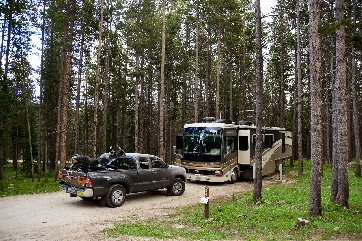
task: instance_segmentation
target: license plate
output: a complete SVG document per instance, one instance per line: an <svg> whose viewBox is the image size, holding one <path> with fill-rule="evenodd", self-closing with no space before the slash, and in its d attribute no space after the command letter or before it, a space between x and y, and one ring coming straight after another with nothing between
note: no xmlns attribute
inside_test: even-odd
<svg viewBox="0 0 362 241"><path fill-rule="evenodd" d="M201 175L199 174L195 174L196 180L200 180L201 179Z"/></svg>
<svg viewBox="0 0 362 241"><path fill-rule="evenodd" d="M77 195L84 195L84 193L79 191L77 191Z"/></svg>

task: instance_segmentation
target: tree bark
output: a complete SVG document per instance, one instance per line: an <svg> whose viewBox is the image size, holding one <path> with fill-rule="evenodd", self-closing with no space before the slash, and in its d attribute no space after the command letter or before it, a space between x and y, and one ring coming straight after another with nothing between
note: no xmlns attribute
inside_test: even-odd
<svg viewBox="0 0 362 241"><path fill-rule="evenodd" d="M232 120L233 120L234 113L233 112L233 67L230 59L229 70L229 119Z"/></svg>
<svg viewBox="0 0 362 241"><path fill-rule="evenodd" d="M100 73L100 68L101 68L100 64L101 56L102 42L103 22L104 0L101 0L100 12L99 33L98 40L97 61L97 70L96 75L94 99L93 122L93 135L92 148L93 158L97 158L97 144L98 124L98 115L99 97L99 93Z"/></svg>
<svg viewBox="0 0 362 241"><path fill-rule="evenodd" d="M194 99L194 121L197 123L199 120L199 81L198 77L199 73L199 23L198 14L197 12L196 21L196 29L195 52L195 84L194 86L195 90Z"/></svg>
<svg viewBox="0 0 362 241"><path fill-rule="evenodd" d="M102 146L103 150L101 151L105 152L107 149L107 138L108 140L107 131L108 110L109 96L109 81L110 75L109 77L110 67L110 57L111 53L109 52L111 51L110 47L109 38L107 42L108 43L106 51L105 70L105 74L104 79L105 77L105 81L104 86L105 84L104 91L104 102L103 121L103 141Z"/></svg>
<svg viewBox="0 0 362 241"><path fill-rule="evenodd" d="M135 111L134 126L134 138L135 152L138 153L140 148L139 143L139 101L140 93L139 89L140 77L140 56L139 51L136 51L136 64L135 69L136 73L134 91L135 89L135 96L134 107Z"/></svg>
<svg viewBox="0 0 362 241"><path fill-rule="evenodd" d="M352 90L353 112L353 118L354 134L355 138L356 160L356 165L355 176L360 178L361 176L361 145L360 124L359 126L360 121L360 117L358 93L358 79L356 76L356 65L355 58L356 56L355 49L352 45L352 70L351 68L352 76L352 86L353 90ZM353 0L353 21L355 27L356 25L356 9L357 1Z"/></svg>
<svg viewBox="0 0 362 241"><path fill-rule="evenodd" d="M165 88L165 72L164 74L165 68L165 48L166 40L165 42L166 36L166 0L163 0L162 9L162 40L161 61L161 77L160 75L161 81L160 86L159 107L160 117L159 121L159 125L160 131L159 130L160 138L159 153L159 157L163 159L165 158L165 145L164 118L164 114L165 110L164 110Z"/></svg>
<svg viewBox="0 0 362 241"><path fill-rule="evenodd" d="M280 74L279 101L279 113L280 111L279 117L280 127L284 128L285 124L285 78L284 74L285 70L284 71L285 59L284 38L282 33L280 35ZM284 22L283 15L283 11L280 11L279 15L281 24L280 28L283 33L284 29L284 25L283 20Z"/></svg>
<svg viewBox="0 0 362 241"><path fill-rule="evenodd" d="M342 24L340 26L336 32L336 75L333 99L334 103L333 116L333 126L335 131L334 138L335 142L333 145L333 171L338 173L332 174L332 185L335 185L332 189L331 201L348 208L349 189L348 180L348 159L349 155L348 126L348 112L346 73L345 48L345 28L342 22L344 19L344 0L336 0L336 21Z"/></svg>
<svg viewBox="0 0 362 241"><path fill-rule="evenodd" d="M302 147L303 149L302 142L302 82L301 69L300 38L300 7L299 0L297 0L297 67L296 65L297 71L297 155L299 164L298 171L298 175L302 175L303 173L303 152Z"/></svg>
<svg viewBox="0 0 362 241"><path fill-rule="evenodd" d="M220 109L220 84L221 58L221 21L219 24L218 40L217 49L218 56L217 59L217 74L216 72L217 77L216 96L216 103L215 112L216 118L221 118Z"/></svg>
<svg viewBox="0 0 362 241"><path fill-rule="evenodd" d="M43 159L43 171L46 172L45 165L46 167L46 161L43 157L44 150L43 147L44 141L43 131L44 129L42 120L43 112L42 114L43 106L43 84L44 78L43 74L44 70L44 56L45 24L45 19L44 14L42 18L41 33L41 66L39 82L39 100L38 119L38 123L37 142L38 154L37 158L38 168L38 181L40 181L41 177L41 173L42 161ZM43 13L45 13L45 10L46 0L43 0Z"/></svg>
<svg viewBox="0 0 362 241"><path fill-rule="evenodd" d="M321 87L320 70L321 66L320 53L320 39L318 31L319 21L319 0L309 0L309 20L310 54L310 67L311 111L311 147L311 161L312 163L310 179L310 195L309 214L312 216L318 216L322 214L321 195L322 164L323 139L322 128L322 104Z"/></svg>
<svg viewBox="0 0 362 241"><path fill-rule="evenodd" d="M81 41L80 45L81 47L79 60L78 73L78 78L76 90L76 102L75 121L75 145L74 150L76 154L80 153L79 140L80 142L80 120L79 115L80 105L80 101L81 95L80 95L82 79L83 75L83 57L84 49L83 51L84 43L84 34L82 33Z"/></svg>
<svg viewBox="0 0 362 241"><path fill-rule="evenodd" d="M28 87L24 86L24 90L25 94L24 99L25 97L25 108L26 114L27 126L29 146L30 161L31 171L32 182L34 182L34 168L33 155L32 140L31 127L29 109L29 104L28 102L29 96L27 96L27 88ZM39 166L39 161L38 164Z"/></svg>
<svg viewBox="0 0 362 241"><path fill-rule="evenodd" d="M256 140L255 159L255 163L254 192L253 197L255 202L262 200L262 137L263 115L263 67L262 44L261 14L260 0L255 0L256 14L256 81L255 85L256 103Z"/></svg>
<svg viewBox="0 0 362 241"><path fill-rule="evenodd" d="M75 16L75 12L76 0L71 0L67 6L67 11L69 18L69 24L65 28L63 40L62 68L60 83L59 92L58 115L58 119L57 148L55 173L56 180L58 175L57 170L58 159L60 162L61 168L65 166L67 154L67 139L68 127L67 129L68 114L69 96L71 77L71 66L72 54L73 36Z"/></svg>

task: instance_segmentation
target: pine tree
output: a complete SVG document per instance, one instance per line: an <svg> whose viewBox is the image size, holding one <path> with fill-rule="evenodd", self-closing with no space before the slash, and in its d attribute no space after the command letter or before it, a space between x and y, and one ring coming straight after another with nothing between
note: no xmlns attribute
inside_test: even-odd
<svg viewBox="0 0 362 241"><path fill-rule="evenodd" d="M256 136L255 159L255 163L254 192L253 197L254 201L258 201L262 199L262 141L263 143L262 137L263 115L263 67L262 44L262 36L261 19L261 15L260 0L255 0L256 12L256 80L255 87L256 109Z"/></svg>
<svg viewBox="0 0 362 241"><path fill-rule="evenodd" d="M310 193L309 214L312 216L318 216L322 214L321 193L322 165L322 148L323 144L322 137L322 102L321 89L320 68L321 64L320 55L320 39L318 31L319 21L319 0L309 0L309 17L310 55L310 69L311 109L311 145L313 146L311 156L312 168L310 178Z"/></svg>

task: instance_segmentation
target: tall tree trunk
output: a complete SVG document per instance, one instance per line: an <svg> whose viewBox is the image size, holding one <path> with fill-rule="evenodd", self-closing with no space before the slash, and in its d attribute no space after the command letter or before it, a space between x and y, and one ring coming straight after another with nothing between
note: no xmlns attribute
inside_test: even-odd
<svg viewBox="0 0 362 241"><path fill-rule="evenodd" d="M182 83L182 124L184 124L186 123L187 115L187 85L188 87L187 83L189 64L188 58L189 38L190 34L189 27L188 23L186 23L185 43L184 62L184 69Z"/></svg>
<svg viewBox="0 0 362 241"><path fill-rule="evenodd" d="M284 71L285 59L284 40L283 33L280 33L280 78L279 97L279 107L280 113L279 117L280 127L284 127L285 125L285 80ZM281 28L280 26L281 31L284 31L283 14L284 10L279 12L279 16L281 23Z"/></svg>
<svg viewBox="0 0 362 241"><path fill-rule="evenodd" d="M136 153L140 152L139 149L140 148L139 145L139 114L140 110L139 103L140 93L139 89L140 81L140 73L139 75L140 69L140 55L137 50L136 53L136 64L135 68L136 72L135 83L135 101L134 105L135 113L134 123L135 127L134 139L135 151Z"/></svg>
<svg viewBox="0 0 362 241"><path fill-rule="evenodd" d="M293 92L293 105L292 124L292 133L294 133L292 136L292 155L290 159L290 168L294 167L294 160L298 161L298 122L297 118L298 112L298 82L297 65L298 67L297 60L297 47L295 50L295 64L294 75L295 79L294 84L294 89L297 90Z"/></svg>
<svg viewBox="0 0 362 241"><path fill-rule="evenodd" d="M221 22L219 23L218 36L218 40L217 51L218 55L217 60L217 74L216 72L217 78L216 97L216 110L215 112L216 118L222 118L220 111L220 85L221 59Z"/></svg>
<svg viewBox="0 0 362 241"><path fill-rule="evenodd" d="M207 40L207 59L206 68L205 87L205 102L206 110L205 117L211 115L210 100L211 86L210 88L211 78L211 32L210 27L208 27L207 32L208 33Z"/></svg>
<svg viewBox="0 0 362 241"><path fill-rule="evenodd" d="M165 83L165 115L164 113L165 119L165 161L166 159L169 164L172 164L171 159L172 142L171 139L171 133L169 111L172 107L171 105L171 101L170 94L171 94L170 89L170 83L171 77L169 72L166 76L167 76Z"/></svg>
<svg viewBox="0 0 362 241"><path fill-rule="evenodd" d="M356 61L355 57L356 57L355 49L352 45L352 70L351 68L352 74L352 86L353 90L352 90L353 112L353 118L354 134L355 138L356 160L356 165L355 176L360 178L361 176L361 160L362 156L361 151L362 153L361 147L360 122L359 102L358 95L358 79L356 76ZM353 0L353 21L355 27L356 25L356 9L357 1Z"/></svg>
<svg viewBox="0 0 362 241"><path fill-rule="evenodd" d="M255 86L256 108L256 136L255 159L255 163L254 192L253 197L254 201L258 201L262 199L262 140L263 112L263 67L262 44L262 36L261 15L260 0L255 0L256 16L256 81Z"/></svg>
<svg viewBox="0 0 362 241"><path fill-rule="evenodd" d="M333 142L332 117L332 104L330 98L328 98L327 103L325 106L325 119L326 127L324 131L325 133L326 138L325 149L325 157L330 163L332 160L332 153L333 147L332 149ZM326 82L327 85L325 89L326 89L326 96L330 96L331 94L331 90L333 85L334 75L334 64L332 60L330 63L330 68L329 75L328 73L329 78ZM333 58L332 56L329 58Z"/></svg>
<svg viewBox="0 0 362 241"><path fill-rule="evenodd" d="M104 90L104 100L103 127L103 141L102 150L104 153L107 149L107 138L108 140L107 131L107 124L109 96L109 81L110 75L109 77L110 67L110 50L111 52L109 45L110 47L109 38L107 42L108 43L106 51L105 68L105 74L104 79L105 77Z"/></svg>
<svg viewBox="0 0 362 241"><path fill-rule="evenodd" d="M38 167L38 181L40 181L41 177L41 173L42 161L43 159L43 171L45 172L46 161L43 157L44 149L46 148L42 145L44 145L43 126L42 118L43 114L43 87L44 75L43 77L44 69L44 55L45 33L45 19L44 14L42 18L41 33L41 59L39 85L39 100L38 121L37 146L38 150L38 155L37 159ZM42 12L45 13L46 4L46 0L43 0L43 8Z"/></svg>
<svg viewBox="0 0 362 241"><path fill-rule="evenodd" d="M243 52L241 71L241 92L240 99L241 97L239 108L239 120L241 121L245 121L246 119L245 113L246 107L245 108L246 102L246 39L245 30L243 30L243 35L245 38L244 40L242 54Z"/></svg>
<svg viewBox="0 0 362 241"><path fill-rule="evenodd" d="M79 145L80 141L80 116L79 118L80 102L81 95L80 93L82 80L83 74L83 67L84 39L84 34L82 33L81 41L80 44L81 48L80 53L78 71L78 78L76 90L76 102L75 121L75 145L74 149L75 153L80 153L80 149Z"/></svg>
<svg viewBox="0 0 362 241"><path fill-rule="evenodd" d="M1 35L0 53L0 66L2 66L3 55L4 43L5 38L6 34L5 35L6 29L6 25L7 21L3 21Z"/></svg>
<svg viewBox="0 0 362 241"><path fill-rule="evenodd" d="M151 137L154 135L153 131L155 129L150 127L154 125L152 116L153 110L153 101L152 97L153 87L152 89L153 83L153 71L151 70L149 70L148 86L147 91L147 113L148 119L147 128L146 143L147 147L146 151L151 154L151 149L154 143L152 142ZM152 68L147 68L150 69Z"/></svg>
<svg viewBox="0 0 362 241"><path fill-rule="evenodd" d="M358 86L358 78L356 78L356 72L355 68L356 64L355 62L355 58L352 58L352 62L353 66L352 68L353 94L353 117L354 135L355 139L356 159L356 165L355 176L360 178L361 176L361 163L362 157L360 127L360 122L359 101L357 92ZM356 55L355 54L354 48L352 51L352 56Z"/></svg>
<svg viewBox="0 0 362 241"><path fill-rule="evenodd" d="M230 59L229 70L229 119L233 120L233 114L234 116L233 111L233 74L232 69L233 71L232 64L231 60Z"/></svg>
<svg viewBox="0 0 362 241"><path fill-rule="evenodd" d="M97 156L97 143L98 123L98 116L99 96L100 72L101 66L100 67L101 58L102 40L103 24L104 0L101 0L100 13L99 32L98 41L97 62L97 70L96 75L94 99L93 126L93 138L92 145L93 157L96 158Z"/></svg>
<svg viewBox="0 0 362 241"><path fill-rule="evenodd" d="M142 74L140 77L139 90L140 94L139 99L139 123L138 123L140 128L139 129L139 133L138 137L139 139L138 143L139 149L139 153L143 153L144 149L144 134L145 130L144 126L144 117L145 109L144 111L145 105L145 97L144 99L145 93L144 95L145 87L145 80L144 74ZM140 69L141 73L143 73L145 72L144 66L145 64L145 57L143 52L142 57L142 59L140 65Z"/></svg>
<svg viewBox="0 0 362 241"><path fill-rule="evenodd" d="M334 164L333 172L338 171L332 175L332 190L331 201L348 208L349 189L348 180L348 159L349 155L348 126L348 111L346 73L345 50L345 28L342 23L336 32L336 75L334 92L333 125L335 131L334 138L335 142L333 145L333 166ZM336 0L336 22L341 23L344 19L344 0Z"/></svg>
<svg viewBox="0 0 362 241"><path fill-rule="evenodd" d="M11 46L11 43L13 28L14 23L13 18L13 13L14 3L15 2L7 0L7 5L9 6L8 11L9 9L7 17L5 15L6 20L4 21L5 23L7 19L8 25L7 32L7 38L6 45L5 56L4 73L5 79L7 79L9 68L10 63L9 62L9 58Z"/></svg>
<svg viewBox="0 0 362 241"><path fill-rule="evenodd" d="M302 80L301 69L300 38L300 7L299 0L297 0L297 67L296 65L297 71L297 155L299 164L298 171L298 175L302 175L303 173L303 161L302 130Z"/></svg>
<svg viewBox="0 0 362 241"><path fill-rule="evenodd" d="M311 111L311 147L311 161L312 163L310 179L310 195L309 214L312 216L318 216L322 214L321 195L322 164L323 145L322 122L322 103L320 70L321 66L320 53L320 39L318 31L319 21L319 0L309 0L309 20L310 54L310 67Z"/></svg>
<svg viewBox="0 0 362 241"><path fill-rule="evenodd" d="M89 129L89 125L90 119L89 115L90 115L88 108L88 95L85 96L84 105L85 112L84 129L84 138L85 142L84 147L84 153L86 153L90 152L89 135L91 135ZM88 85L87 76L85 78L85 89L88 89Z"/></svg>
<svg viewBox="0 0 362 241"><path fill-rule="evenodd" d="M159 155L163 160L165 157L165 145L164 118L164 114L165 110L164 110L165 88L165 72L164 74L165 68L165 48L166 40L165 42L166 34L166 0L163 0L162 9L162 40L161 61L161 75L160 77L161 81L160 86L159 107L160 117L159 121L159 125L160 131L159 130L160 138L159 151Z"/></svg>
<svg viewBox="0 0 362 241"><path fill-rule="evenodd" d="M32 182L34 182L34 167L33 156L32 139L31 129L30 118L29 109L29 105L28 101L29 97L27 94L28 91L26 86L24 86L24 90L25 94L24 99L25 97L25 108L27 124L28 137L29 145L30 162L31 168L31 172ZM39 161L38 164L39 166Z"/></svg>
<svg viewBox="0 0 362 241"><path fill-rule="evenodd" d="M58 116L58 124L57 147L57 152L55 162L56 162L55 171L55 178L57 179L58 174L57 171L58 166L57 165L59 159L61 167L65 166L67 154L67 135L68 131L67 126L68 116L69 94L70 89L71 73L72 48L73 40L73 36L75 12L76 1L73 0L68 3L67 8L67 13L69 17L69 24L65 28L63 42L62 66L59 93Z"/></svg>
<svg viewBox="0 0 362 241"><path fill-rule="evenodd" d="M195 52L195 83L194 88L195 86L194 103L194 121L197 123L199 120L199 81L198 77L199 73L199 23L198 14L197 12L196 23L196 29Z"/></svg>

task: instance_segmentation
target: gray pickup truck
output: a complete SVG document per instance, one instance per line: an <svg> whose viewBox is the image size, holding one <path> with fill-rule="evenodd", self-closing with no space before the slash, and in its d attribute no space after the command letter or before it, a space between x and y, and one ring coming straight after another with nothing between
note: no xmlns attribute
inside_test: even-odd
<svg viewBox="0 0 362 241"><path fill-rule="evenodd" d="M90 199L98 199L102 205L106 204L111 207L119 207L125 202L126 194L130 193L167 188L167 193L170 195L178 196L183 194L185 190L186 172L184 168L167 164L163 160L156 156L147 154L129 153L125 153L113 156L110 152L102 155L99 159L91 159L85 156L76 156L72 158L73 164L69 167L62 168L59 172L59 176L60 180L59 185L69 193L71 197L80 197L85 200Z"/></svg>

